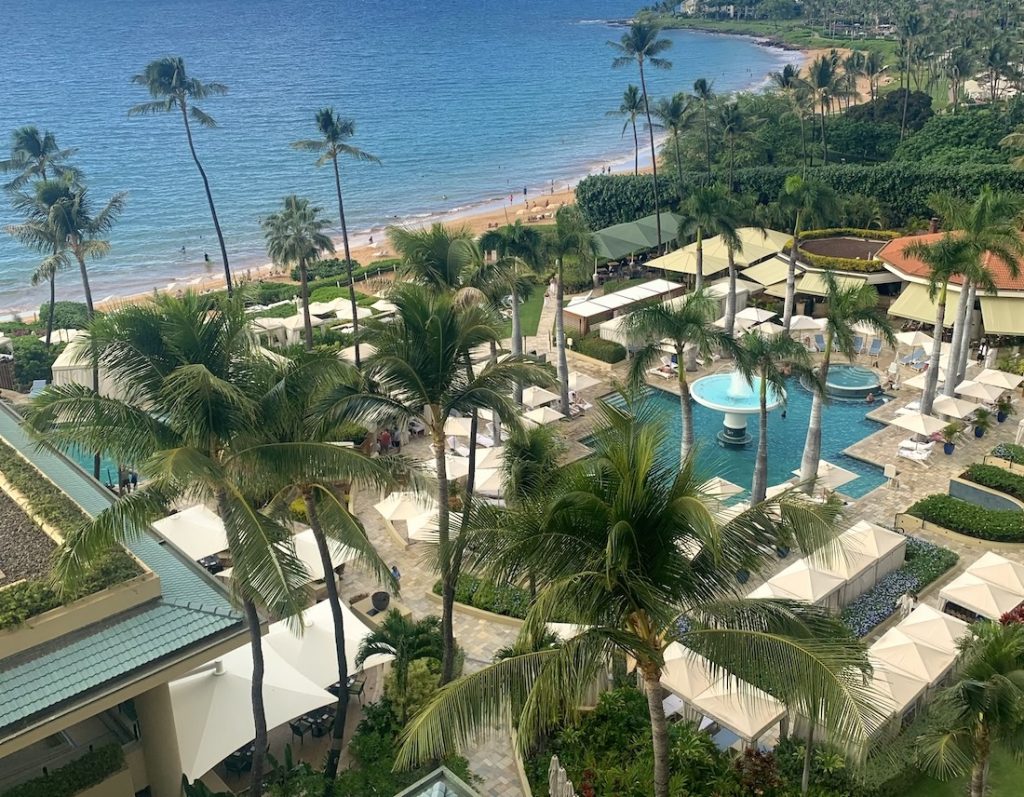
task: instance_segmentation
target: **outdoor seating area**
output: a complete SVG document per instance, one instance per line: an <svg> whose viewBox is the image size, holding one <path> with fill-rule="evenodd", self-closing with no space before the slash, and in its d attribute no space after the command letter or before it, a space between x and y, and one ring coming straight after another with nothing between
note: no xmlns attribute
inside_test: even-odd
<svg viewBox="0 0 1024 797"><path fill-rule="evenodd" d="M997 621L1004 615L1024 603L1024 566L993 552L988 551L966 568L964 572L942 588L939 594L940 608L946 613L969 622L982 618Z"/></svg>

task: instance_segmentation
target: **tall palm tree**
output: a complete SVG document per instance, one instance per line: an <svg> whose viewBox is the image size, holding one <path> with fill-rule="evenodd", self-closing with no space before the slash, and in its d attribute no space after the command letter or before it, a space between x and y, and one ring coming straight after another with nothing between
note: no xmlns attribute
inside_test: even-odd
<svg viewBox="0 0 1024 797"><path fill-rule="evenodd" d="M799 378L815 379L812 373L810 356L804 346L787 335L768 336L761 334L756 329L745 331L738 344L737 367L752 386L754 379L758 379L759 413L759 436L751 492L751 503L758 503L765 500L768 468L768 401L769 391L784 404L787 398L786 387L787 376L791 374Z"/></svg>
<svg viewBox="0 0 1024 797"><path fill-rule="evenodd" d="M975 66L973 51L957 46L948 55L944 65L944 71L950 82L950 92L951 112L955 115L958 109L961 98L963 83L973 74Z"/></svg>
<svg viewBox="0 0 1024 797"><path fill-rule="evenodd" d="M201 177L221 253L227 291L230 295L233 290L232 276L224 239L207 175L198 157L193 140L191 125L192 120L203 127L212 128L217 126L215 119L196 106L195 102L227 93L228 87L222 83L214 82L205 83L187 73L184 60L179 56L168 56L150 62L141 73L133 76L131 82L146 88L154 100L136 105L129 109L128 116L180 111L191 156Z"/></svg>
<svg viewBox="0 0 1024 797"><path fill-rule="evenodd" d="M734 172L736 144L748 134L748 118L738 101L722 102L718 105L716 123L727 153L728 171L728 180L726 184L731 191L735 191Z"/></svg>
<svg viewBox="0 0 1024 797"><path fill-rule="evenodd" d="M713 81L709 82L704 78L699 78L693 83L694 97L700 104L704 131L706 164L708 175L712 173L711 139L709 113L709 106L715 97L713 89Z"/></svg>
<svg viewBox="0 0 1024 797"><path fill-rule="evenodd" d="M513 357L487 364L478 374L465 367L469 350L501 339L501 324L489 306L461 303L453 293L432 290L429 286L415 283L397 285L390 298L397 310L391 323L368 325L368 338L376 348L376 353L365 361L363 371L373 390L338 386L323 402L323 414L326 419L337 415L374 423L386 418L419 419L432 443L437 480L439 562L442 584L442 634L445 652L442 658L442 683L453 679L455 646L452 622L455 588L461 565L462 545L459 525L452 534L450 490L445 457L447 435L444 428L450 418L489 409L497 414L501 422L513 428L519 426L518 409L510 396L515 383L551 383L547 370L537 364Z"/></svg>
<svg viewBox="0 0 1024 797"><path fill-rule="evenodd" d="M917 40L924 32L925 24L925 18L916 6L909 5L900 9L900 13L896 20L896 27L903 53L901 76L901 86L903 90L900 136L901 142L906 135L908 106L911 87L910 77L914 67L916 55L915 48Z"/></svg>
<svg viewBox="0 0 1024 797"><path fill-rule="evenodd" d="M341 181L338 160L339 156L346 156L360 161L380 163L378 158L348 143L355 134L355 124L353 120L338 116L333 108L323 108L316 113L315 122L321 138L293 142L293 148L321 154L315 164L319 167L331 163L333 167L339 216L342 234L344 256L346 260L350 303L353 317L354 343L354 359L357 369L361 364L359 341L359 325L353 275L353 266L341 187Z"/></svg>
<svg viewBox="0 0 1024 797"><path fill-rule="evenodd" d="M254 472L260 474L267 495L266 506L283 519L288 519L293 501L301 500L319 552L327 598L333 620L339 684L346 684L349 675L345 649L345 622L334 574L334 551L343 550L358 564L396 592L398 586L384 560L379 556L358 518L354 517L340 496L344 489L356 484L378 489L389 484L388 456L371 459L356 449L337 446L346 428L318 415L319 405L329 388L341 382L354 383L359 377L333 351L305 355L283 364L275 375L276 385L260 399L258 421L236 444L236 458L249 462ZM348 694L343 691L338 700L325 772L330 781L337 775L347 714Z"/></svg>
<svg viewBox="0 0 1024 797"><path fill-rule="evenodd" d="M622 131L622 136L631 126L634 140L634 175L639 174L639 144L637 126L637 120L644 111L643 99L639 87L629 83L624 93L619 108L613 111L608 111L606 115L625 117L625 122Z"/></svg>
<svg viewBox="0 0 1024 797"><path fill-rule="evenodd" d="M717 227L719 217L723 216L724 204L728 199L728 190L718 183L708 186L696 186L680 207L681 220L677 234L680 241L695 237L696 249L696 257L695 290L701 290L704 284L703 261L703 243L706 233Z"/></svg>
<svg viewBox="0 0 1024 797"><path fill-rule="evenodd" d="M666 338L672 343L677 361L677 374L682 425L680 440L680 462L684 462L692 450L694 443L693 413L687 376L688 361L695 361L696 356L707 358L716 350L736 354L736 348L734 339L713 324L718 308L717 300L701 289L672 302L650 304L631 313L625 318L624 332L632 342L642 344L633 358L630 373L631 383L638 388L645 386L647 369L663 354L662 343Z"/></svg>
<svg viewBox="0 0 1024 797"><path fill-rule="evenodd" d="M250 794L262 793L263 760L267 745L266 717L262 701L263 665L259 603L277 617L288 617L299 613L308 600L308 575L295 554L290 534L276 520L258 511L252 499L266 490L266 470L253 467L253 458L238 455L237 443L261 422L260 402L276 385L272 362L258 352L243 305L236 299L224 299L211 308L211 299L189 293L179 299L161 294L148 303L93 319L87 334L91 356L122 388L125 398L97 397L93 391L76 386L50 386L28 407L27 420L36 432L61 447L74 445L111 452L119 461L138 463L141 486L66 538L55 564L56 577L64 585L73 584L88 563L117 543L136 538L178 501L210 504L224 524L233 565L232 588L244 610L253 656L253 712L256 733ZM337 454L324 450L300 452L314 461L328 457L337 462Z"/></svg>
<svg viewBox="0 0 1024 797"><path fill-rule="evenodd" d="M21 191L28 182L36 179L46 180L52 177L76 179L80 176L79 169L65 162L78 151L74 148L60 149L53 133L49 131L41 132L34 126L23 126L11 132L10 157L0 161L0 173L14 173L14 177L2 187L7 191Z"/></svg>
<svg viewBox="0 0 1024 797"><path fill-rule="evenodd" d="M747 209L743 202L727 192L720 197L717 213L706 232L711 235L720 237L726 246L727 258L727 274L729 282L724 321L724 330L728 335L733 336L737 308L736 285L737 277L735 259L735 255L742 252L742 241L739 234Z"/></svg>
<svg viewBox="0 0 1024 797"><path fill-rule="evenodd" d="M623 34L619 42L607 42L617 54L613 61L613 68L624 67L636 63L639 73L644 111L647 121L652 161L652 180L658 251L662 248L662 235L660 219L660 205L657 172L657 156L654 138L651 108L644 70L645 63L657 69L671 69L671 62L659 56L671 47L671 40L664 38L660 38L661 28L649 21L640 19L632 22L628 31Z"/></svg>
<svg viewBox="0 0 1024 797"><path fill-rule="evenodd" d="M809 68L808 83L818 103L820 114L820 125L823 156L823 163L828 164L827 116L831 107L832 101L839 91L838 54L834 50L830 53L819 56L812 62Z"/></svg>
<svg viewBox="0 0 1024 797"><path fill-rule="evenodd" d="M604 406L595 438L595 454L568 471L564 491L550 503L547 521L532 533L507 535L483 527L473 539L474 557L488 577L501 580L530 562L540 577L540 590L527 615L521 639L537 638L547 621L562 619L580 624L583 632L560 647L521 651L443 688L407 726L397 765L433 758L466 744L482 729L502 722L514 709L520 747L530 750L547 729L574 720L584 693L613 654L633 659L648 699L653 743L653 792L656 797L669 795L670 765L668 731L661 697L662 654L673 639L725 666L766 673L781 698L799 706L798 694L824 695L827 721L839 738L860 737L863 732L861 671L865 669L865 651L826 611L802 603L737 598L735 572L742 567L757 573L769 565L773 543L789 544L808 549L830 544L834 509L798 507L791 495L753 507L725 525L717 525L691 459L677 467L659 454L664 431L656 421L640 421L628 410Z"/></svg>
<svg viewBox="0 0 1024 797"><path fill-rule="evenodd" d="M885 63L885 56L881 51L872 49L867 51L863 65L863 71L869 82L870 100L872 104L872 115L877 118L877 104L879 84L882 74L886 71L888 67Z"/></svg>
<svg viewBox="0 0 1024 797"><path fill-rule="evenodd" d="M825 312L823 329L825 348L817 373L820 384L826 384L833 350L839 352L852 361L855 355L853 326L857 324L869 327L890 346L895 346L895 337L887 317L878 307L878 296L875 287L866 283L840 284L832 271L824 269L821 273L825 290ZM799 478L804 490L812 492L817 473L821 449L822 417L825 394L823 390L813 392L808 429L802 458Z"/></svg>
<svg viewBox="0 0 1024 797"><path fill-rule="evenodd" d="M1003 624L983 622L972 627L972 634L964 644L963 657L952 684L940 693L931 710L946 721L926 731L918 740L918 756L924 770L944 779L970 772L969 797L984 797L988 792L989 765L993 751L1000 749L1019 754L1024 723L1021 707L1024 703L1024 626L1018 623Z"/></svg>
<svg viewBox="0 0 1024 797"><path fill-rule="evenodd" d="M321 215L322 209L311 204L308 199L291 195L284 198L282 210L267 216L262 223L265 235L268 254L274 263L287 267L294 265L300 273L300 290L303 307L305 343L307 352L313 348L313 335L309 308L308 265L320 258L323 253L335 251L333 243L324 230L330 226L328 220ZM357 315L353 309L353 319Z"/></svg>
<svg viewBox="0 0 1024 797"><path fill-rule="evenodd" d="M543 255L544 237L537 228L525 225L519 218L512 223L487 231L480 237L479 246L482 251L494 251L499 259L505 262L503 269L509 276L507 286L512 299L511 310L512 331L511 344L512 355L521 355L523 351L523 340L519 302L523 295L523 278L533 274L540 266Z"/></svg>
<svg viewBox="0 0 1024 797"><path fill-rule="evenodd" d="M556 367L559 383L561 405L564 413L568 411L569 403L568 370L564 321L564 266L566 257L576 257L583 261L596 255L596 243L579 209L574 205L560 207L555 216L555 230L547 237L545 245L548 256L555 261L556 272L555 321L555 332L557 359Z"/></svg>
<svg viewBox="0 0 1024 797"><path fill-rule="evenodd" d="M802 158L805 165L813 165L813 162L809 160L806 142L805 113L808 85L800 76L800 67L795 64L786 64L780 72L775 72L770 75L773 87L782 93L790 102L792 115L796 117L800 127L801 145Z"/></svg>
<svg viewBox="0 0 1024 797"><path fill-rule="evenodd" d="M653 112L660 126L669 132L672 137L679 196L684 197L683 184L683 171L680 147L680 139L683 131L687 126L690 114L689 97L683 93L678 93L669 98L662 98L656 105Z"/></svg>
<svg viewBox="0 0 1024 797"><path fill-rule="evenodd" d="M787 276L786 293L783 317L783 326L788 334L794 309L796 265L799 253L800 237L805 225L826 226L835 221L839 210L838 200L835 193L831 188L817 180L805 178L799 175L790 175L786 180L779 198L779 209L792 219L792 241Z"/></svg>

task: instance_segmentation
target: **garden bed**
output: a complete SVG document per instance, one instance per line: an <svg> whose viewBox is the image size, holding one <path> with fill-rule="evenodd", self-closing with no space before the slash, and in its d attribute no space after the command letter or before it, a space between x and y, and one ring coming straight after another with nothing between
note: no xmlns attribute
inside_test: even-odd
<svg viewBox="0 0 1024 797"><path fill-rule="evenodd" d="M961 478L1007 495L1020 501L1024 501L1024 476L1019 475L992 464L973 464L962 474Z"/></svg>
<svg viewBox="0 0 1024 797"><path fill-rule="evenodd" d="M947 495L935 494L919 500L906 511L907 515L949 531L978 539L1007 543L1024 543L1024 512L1012 510L990 510Z"/></svg>
<svg viewBox="0 0 1024 797"><path fill-rule="evenodd" d="M506 618L524 619L531 603L530 595L526 590L510 585L499 585L469 574L464 573L459 575L456 586L455 601L467 607ZM440 596L442 592L442 583L439 579L433 587L433 594Z"/></svg>
<svg viewBox="0 0 1024 797"><path fill-rule="evenodd" d="M0 491L0 588L17 581L44 578L49 574L51 557L56 547L54 541L47 535L23 512L19 506L4 493Z"/></svg>

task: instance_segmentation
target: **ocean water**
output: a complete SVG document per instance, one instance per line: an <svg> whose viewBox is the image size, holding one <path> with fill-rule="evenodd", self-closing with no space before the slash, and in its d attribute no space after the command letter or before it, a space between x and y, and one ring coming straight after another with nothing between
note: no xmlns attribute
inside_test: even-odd
<svg viewBox="0 0 1024 797"><path fill-rule="evenodd" d="M311 156L289 149L292 140L314 136L313 114L326 104L357 120L356 144L381 158L383 164L343 163L349 227L362 239L386 225L448 217L485 203L521 202L524 185L534 197L553 182L561 188L605 164L632 168L631 136L620 138L622 120L604 115L617 106L627 82L638 82L635 68L613 70L607 41L622 35L609 21L628 18L638 0L460 0L372 2L368 0L286 2L269 0L49 0L45 13L20 15L5 31L0 59L0 142L17 126L31 124L54 131L63 147L75 147L97 201L120 189L128 192L127 210L111 234L112 254L91 265L96 299L188 279L204 271L203 252L220 259L200 180L188 155L180 119L173 115L127 118L128 107L149 97L129 79L153 58L180 53L194 77L228 84L230 93L201 104L221 126L195 130L197 148L209 175L233 267L265 262L259 221L290 192L310 196L333 214L333 183L328 169L314 170ZM671 31L673 70L650 72L650 91L655 97L690 88L695 77L711 78L720 93L754 87L795 55L763 47L748 39ZM37 256L0 234L0 313L35 305L44 292L28 285ZM62 297L78 297L77 275L71 272L57 281ZM0 198L0 225L13 221L9 206Z"/></svg>

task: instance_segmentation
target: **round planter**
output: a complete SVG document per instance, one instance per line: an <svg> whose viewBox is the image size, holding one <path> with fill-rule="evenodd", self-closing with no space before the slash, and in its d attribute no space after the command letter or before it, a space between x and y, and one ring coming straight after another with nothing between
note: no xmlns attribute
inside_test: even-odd
<svg viewBox="0 0 1024 797"><path fill-rule="evenodd" d="M745 584L749 579L750 575L749 571L745 569L741 569L736 572L736 576L737 580L740 584Z"/></svg>
<svg viewBox="0 0 1024 797"><path fill-rule="evenodd" d="M946 455L953 455L955 448L955 443L943 443L943 450Z"/></svg>
<svg viewBox="0 0 1024 797"><path fill-rule="evenodd" d="M1007 420L1008 416L1006 413L999 412L996 417L998 423L1002 424Z"/></svg>
<svg viewBox="0 0 1024 797"><path fill-rule="evenodd" d="M980 438L984 436L985 432L985 429L981 427L974 427L974 434L976 438Z"/></svg>

